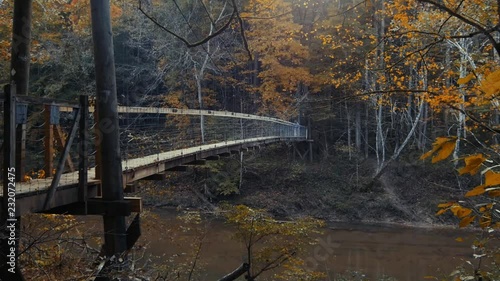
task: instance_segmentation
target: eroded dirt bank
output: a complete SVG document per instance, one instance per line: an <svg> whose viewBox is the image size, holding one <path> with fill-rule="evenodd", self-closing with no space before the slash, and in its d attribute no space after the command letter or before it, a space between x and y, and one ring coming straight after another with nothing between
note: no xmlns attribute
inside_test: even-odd
<svg viewBox="0 0 500 281"><path fill-rule="evenodd" d="M436 217L437 203L459 199L465 193L465 189L474 185L477 179L462 177L458 177L453 167L449 164L435 165L418 160L417 155L405 158L392 164L380 179L368 188L366 188L374 173L375 160L350 157L344 152L339 152L325 159L320 159L312 163L294 157L287 146L282 146L246 153L242 167L237 156L215 162L180 173L172 174L167 181L148 183L142 183L141 195L149 206L168 206L182 208L211 208L223 201L233 204L244 204L252 207L265 209L277 217L293 217L307 215L333 222L367 222L390 223L430 226L440 225L454 222L450 217L444 216Z"/></svg>

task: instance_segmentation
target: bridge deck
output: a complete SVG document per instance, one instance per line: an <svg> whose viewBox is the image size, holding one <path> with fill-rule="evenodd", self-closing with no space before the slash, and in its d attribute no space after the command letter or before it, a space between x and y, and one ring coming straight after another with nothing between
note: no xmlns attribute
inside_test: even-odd
<svg viewBox="0 0 500 281"><path fill-rule="evenodd" d="M123 177L124 186L129 183L160 173L177 166L204 159L208 157L266 144L283 141L304 141L305 139L301 137L287 137L272 136L222 142L160 153L139 158L122 161ZM52 178L34 179L29 182L20 182L16 183L16 214L21 215L32 212L37 212L42 211L47 191L51 184ZM78 172L62 174L54 200L54 207L61 206L79 201L78 194ZM101 181L95 179L95 167L88 170L88 194L89 198L97 196L97 188Z"/></svg>

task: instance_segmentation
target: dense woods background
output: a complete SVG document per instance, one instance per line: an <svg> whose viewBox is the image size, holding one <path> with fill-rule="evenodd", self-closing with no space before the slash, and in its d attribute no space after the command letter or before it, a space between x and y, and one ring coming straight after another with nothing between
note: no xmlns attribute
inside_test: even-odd
<svg viewBox="0 0 500 281"><path fill-rule="evenodd" d="M114 24L118 93L120 103L124 105L161 106L216 109L274 115L306 124L309 119L314 127L313 137L317 146L316 154L323 158L331 154L335 146L344 146L348 150L376 156L378 168L382 169L385 163L407 149L424 151L437 136L467 137L469 130L473 138L469 144L463 141L456 147L455 158L466 145L496 144L496 133L484 135L485 125L494 128L498 120L495 102L496 88L481 92L479 82L496 69L498 62L496 29L498 18L495 1L330 1L127 1L113 1L112 11ZM94 84L88 1L35 1L34 6L34 26L32 50L31 95L67 99L73 99L80 93L93 94ZM12 1L2 1L0 66L6 82L9 66ZM467 82L459 85L456 81L466 77Z"/></svg>
<svg viewBox="0 0 500 281"><path fill-rule="evenodd" d="M325 209L344 210L348 219L360 219L371 215L360 211L370 197L378 194L383 174L399 175L407 173L445 187L434 200L415 212L403 207L395 211L407 220L434 222L432 207L439 203L440 213L449 212L460 219L460 226L474 224L485 229L499 228L498 204L500 177L495 170L500 158L498 96L500 92L500 6L497 0L249 0L242 1L196 0L169 1L157 0L112 0L113 29L119 104L124 105L214 109L274 116L311 126L316 166L307 168L283 165L262 167L263 163L246 160L245 176L239 174L243 166L240 162L216 164L202 171L204 190L212 199L240 193L241 180L252 181L251 173L258 175L268 173L291 182L303 180L306 174L321 175L345 170L352 175L347 181L339 175L337 185L345 197L332 197ZM31 59L30 96L71 100L83 93L94 95L95 82L90 27L89 1L79 0L66 1L34 0L34 24ZM13 0L2 0L0 4L0 69L3 83L8 83ZM391 190L399 194L410 192L407 199L395 199L389 208L410 202L413 196L424 199L427 195L419 189L414 191ZM433 163L452 157L451 164L442 164L430 169L416 159L433 147L423 158L433 156ZM279 215L291 215L285 206L272 212ZM401 181L394 177L389 185L400 186ZM330 219L343 212L334 212L323 217ZM457 203L464 195L471 199L465 203ZM395 161L405 162L407 166L396 166ZM429 169L438 174L429 179ZM309 202L302 200L301 210ZM288 167L282 174L275 171ZM352 199L353 205L343 203Z"/></svg>

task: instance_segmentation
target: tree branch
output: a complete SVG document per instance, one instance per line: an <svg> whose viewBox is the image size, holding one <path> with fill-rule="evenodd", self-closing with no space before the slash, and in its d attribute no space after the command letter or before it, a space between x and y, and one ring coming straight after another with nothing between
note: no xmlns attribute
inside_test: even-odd
<svg viewBox="0 0 500 281"><path fill-rule="evenodd" d="M266 20L280 18L289 15L294 11L291 10L275 16L265 17L260 17L244 16L240 18L255 20Z"/></svg>
<svg viewBox="0 0 500 281"><path fill-rule="evenodd" d="M212 34L207 36L201 40L197 42L193 43L191 43L187 40L181 36L170 30L161 24L153 17L148 14L143 10L141 5L141 1L139 1L139 5L138 10L152 22L161 29L175 37L181 41L189 48L191 48L199 46L204 44L209 41L213 38L219 35L227 29L230 25L230 24L236 15L237 10L235 5L234 7L233 5L233 11L229 19L222 27L217 30ZM234 0L233 0L233 4L234 4Z"/></svg>
<svg viewBox="0 0 500 281"><path fill-rule="evenodd" d="M485 27L478 23L460 14L446 6L444 4L438 3L432 0L417 0L417 1L429 4L445 12L454 17L471 26L472 26L477 29L480 33L484 34L493 45L498 55L500 55L500 45L494 38L491 34L491 29L486 29ZM498 25L496 25L494 29L496 29Z"/></svg>
<svg viewBox="0 0 500 281"><path fill-rule="evenodd" d="M244 47L249 57L249 61L253 61L253 57L248 45L248 41L247 41L244 29L243 21L238 10L236 5L235 0L232 0L234 11L238 20L240 27L240 33L243 41Z"/></svg>
<svg viewBox="0 0 500 281"><path fill-rule="evenodd" d="M236 279L240 276L244 274L249 268L249 264L247 263L242 263L239 267L232 272L226 275L217 281L231 281Z"/></svg>

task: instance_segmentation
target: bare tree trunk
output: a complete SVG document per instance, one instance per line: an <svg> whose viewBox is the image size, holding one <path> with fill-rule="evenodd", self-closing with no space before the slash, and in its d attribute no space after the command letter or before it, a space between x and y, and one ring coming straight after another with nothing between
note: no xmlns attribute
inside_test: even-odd
<svg viewBox="0 0 500 281"><path fill-rule="evenodd" d="M208 65L208 62L211 56L211 41L206 42L206 54L203 61L199 69L200 70L196 69L196 62L193 61L195 70L195 74L194 74L196 82L197 88L197 94L199 106L199 110L203 110L203 97L202 95L204 75L206 69ZM203 143L205 143L205 116L200 113L200 119L201 141ZM226 6L225 5L219 14L218 18L210 26L209 36L212 35L215 29L215 24L221 20L225 10ZM212 52L212 54L216 52L218 48L217 46L216 50Z"/></svg>
<svg viewBox="0 0 500 281"><path fill-rule="evenodd" d="M365 158L368 158L369 152L369 134L368 123L369 109L369 105L365 103L365 120L364 124L365 128L364 142ZM368 91L372 90L372 85L369 73L369 61L367 57L365 60L364 85L364 89L368 92Z"/></svg>
<svg viewBox="0 0 500 281"><path fill-rule="evenodd" d="M460 148L460 144L462 136L465 138L466 137L465 130L465 116L464 112L465 92L464 85L459 85L459 92L463 103L459 106L461 110L457 112L458 116L458 121L456 133L457 139L455 149L453 153L453 159L456 160L458 159ZM462 78L467 76L467 70L466 66L467 60L467 53L461 52L460 60L459 77ZM461 38L460 41L460 46L462 50L467 48L465 45L465 39ZM458 161L454 161L457 165Z"/></svg>
<svg viewBox="0 0 500 281"><path fill-rule="evenodd" d="M203 74L205 66L205 62L199 72L200 73L195 73L195 76L197 88L197 94L199 106L200 111L203 110L203 105L202 88L202 84ZM200 115L200 123L201 139L201 143L204 144L205 142L205 130L204 126L205 120L204 116L201 112ZM206 63L207 59L205 59ZM205 58L208 58L208 54L207 57Z"/></svg>
<svg viewBox="0 0 500 281"><path fill-rule="evenodd" d="M382 167L382 166L385 161L385 140L384 136L382 122L383 114L383 107L380 101L381 97L378 97L375 101L377 107L375 112L376 126L376 149L377 167L377 171L379 171Z"/></svg>
<svg viewBox="0 0 500 281"><path fill-rule="evenodd" d="M356 149L358 153L361 151L361 122L360 105L358 102L356 105L355 125L355 143Z"/></svg>
<svg viewBox="0 0 500 281"><path fill-rule="evenodd" d="M243 181L243 166L244 152L242 151L240 151L240 165L239 182L239 190L241 190Z"/></svg>
<svg viewBox="0 0 500 281"><path fill-rule="evenodd" d="M423 106L422 110L424 111L423 114L422 122L419 122L420 126L419 125L418 140L418 148L422 150L425 149L426 141L427 122L428 112L428 108L426 105L425 101L422 101L423 105L421 106ZM420 81L423 81L422 89L427 91L428 85L428 76L427 69L423 67L422 75L421 73Z"/></svg>
<svg viewBox="0 0 500 281"><path fill-rule="evenodd" d="M412 125L410 132L407 135L405 139L401 145L394 153L388 161L384 163L376 173L370 182L367 186L367 189L371 188L371 187L375 181L379 179L385 171L389 164L396 160L399 156L415 132L416 129L420 121L421 116L424 109L425 100L421 100L419 110Z"/></svg>
<svg viewBox="0 0 500 281"><path fill-rule="evenodd" d="M365 105L365 112L364 133L364 137L365 141L364 142L364 146L365 158L368 158L369 154L369 131L368 122L369 110L369 106L367 105Z"/></svg>
<svg viewBox="0 0 500 281"><path fill-rule="evenodd" d="M377 167L377 171L380 171L385 161L385 139L383 129L383 110L382 95L378 95L376 98L376 128L376 145ZM384 39L385 31L385 12L384 0L382 0L378 3L379 5L380 12L376 18L377 22L375 23L377 34L377 39L378 43L376 56L376 60L377 68L381 71L385 70L385 62L384 58L385 50L385 43ZM382 86L379 78L375 83L375 90L382 90L383 84ZM380 78L385 77L385 72L381 72L383 73L379 73Z"/></svg>
<svg viewBox="0 0 500 281"><path fill-rule="evenodd" d="M347 102L345 102L345 106L347 121L347 138L348 152L349 158L350 160L352 156L351 151L352 144L351 137L351 119L350 112L348 109Z"/></svg>

